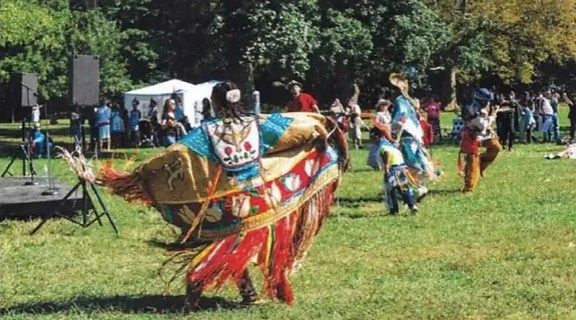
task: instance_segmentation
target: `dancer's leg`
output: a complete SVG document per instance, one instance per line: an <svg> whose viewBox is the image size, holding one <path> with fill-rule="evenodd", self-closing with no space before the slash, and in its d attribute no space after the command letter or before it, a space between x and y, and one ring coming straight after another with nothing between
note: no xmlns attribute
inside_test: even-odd
<svg viewBox="0 0 576 320"><path fill-rule="evenodd" d="M397 193L396 188L388 186L387 187L387 203L389 211L389 214L397 214L399 211Z"/></svg>
<svg viewBox="0 0 576 320"><path fill-rule="evenodd" d="M480 155L480 173L482 174L491 163L495 160L499 153L502 149L502 146L496 137L483 142L482 146L487 149Z"/></svg>
<svg viewBox="0 0 576 320"><path fill-rule="evenodd" d="M242 303L247 304L254 303L258 301L258 297L257 293L250 276L248 270L245 270L240 280L236 284L238 288L240 294L242 298Z"/></svg>
<svg viewBox="0 0 576 320"><path fill-rule="evenodd" d="M466 162L464 170L465 174L464 183L464 187L462 192L471 192L474 188L479 180L480 174L480 159L479 155L475 154L467 154L466 157Z"/></svg>
<svg viewBox="0 0 576 320"><path fill-rule="evenodd" d="M202 287L200 283L196 282L188 282L186 286L185 308L192 309L197 309L199 308L199 304L202 292Z"/></svg>

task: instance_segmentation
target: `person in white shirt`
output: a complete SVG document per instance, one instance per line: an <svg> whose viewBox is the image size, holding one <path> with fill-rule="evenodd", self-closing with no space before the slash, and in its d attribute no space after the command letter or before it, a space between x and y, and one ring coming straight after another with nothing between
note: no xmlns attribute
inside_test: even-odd
<svg viewBox="0 0 576 320"><path fill-rule="evenodd" d="M360 92L359 87L354 83L354 91L353 96L349 99L347 108L349 116L350 122L350 130L349 132L350 138L354 144L355 148L358 149L362 147L362 136L361 127L362 129L361 109L358 103L358 99Z"/></svg>
<svg viewBox="0 0 576 320"><path fill-rule="evenodd" d="M540 113L542 121L542 124L540 128L541 132L542 132L543 142L547 142L551 141L551 137L553 128L553 123L554 111L551 104L550 100L551 96L551 92L548 90L540 100Z"/></svg>

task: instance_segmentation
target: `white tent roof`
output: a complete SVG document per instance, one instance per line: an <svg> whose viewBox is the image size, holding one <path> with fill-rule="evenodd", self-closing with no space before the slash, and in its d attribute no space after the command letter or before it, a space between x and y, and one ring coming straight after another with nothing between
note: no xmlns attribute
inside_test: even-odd
<svg viewBox="0 0 576 320"><path fill-rule="evenodd" d="M197 124L201 121L202 101L205 98L210 99L212 88L221 81L212 80L195 85L177 79L173 79L165 82L142 88L129 91L125 93L124 98L125 106L130 107L134 98L141 102L137 107L142 113L144 117L148 114L150 99L154 99L157 103L161 111L165 100L176 94L181 98L184 113L192 124Z"/></svg>
<svg viewBox="0 0 576 320"><path fill-rule="evenodd" d="M173 79L165 82L160 83L150 86L138 89L132 90L125 94L132 95L136 95L140 96L147 95L169 95L175 92L182 91L191 91L195 90L195 85L177 79Z"/></svg>
<svg viewBox="0 0 576 320"><path fill-rule="evenodd" d="M211 93L214 86L222 81L215 80L212 80L208 81L201 83L195 85L197 90L202 93L206 95L207 94L206 98L210 98Z"/></svg>

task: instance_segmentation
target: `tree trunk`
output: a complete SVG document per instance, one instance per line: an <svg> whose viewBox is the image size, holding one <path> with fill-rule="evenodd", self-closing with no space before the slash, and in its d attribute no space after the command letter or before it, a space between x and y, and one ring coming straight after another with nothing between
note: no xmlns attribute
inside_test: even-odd
<svg viewBox="0 0 576 320"><path fill-rule="evenodd" d="M457 97L456 91L457 81L457 69L455 66L451 66L448 71L448 78L445 95L446 99L445 104L447 110L458 110Z"/></svg>

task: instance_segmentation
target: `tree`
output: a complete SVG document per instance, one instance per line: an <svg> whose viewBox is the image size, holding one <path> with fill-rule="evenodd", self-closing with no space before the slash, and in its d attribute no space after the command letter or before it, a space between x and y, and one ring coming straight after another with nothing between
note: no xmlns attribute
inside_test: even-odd
<svg viewBox="0 0 576 320"><path fill-rule="evenodd" d="M319 46L317 22L318 18L316 0L292 1L266 0L268 1L239 1L237 6L228 5L224 7L223 18L224 25L222 30L226 36L222 37L227 49L226 58L229 62L230 69L234 70L235 78L249 90L254 89L254 79L266 74L274 74L276 78L285 81L291 78L304 78L310 67L310 55Z"/></svg>
<svg viewBox="0 0 576 320"><path fill-rule="evenodd" d="M536 72L536 68L538 64L549 59L560 61L574 58L576 54L574 39L576 28L576 1L548 0L515 0L503 2L485 0L469 1L436 0L428 2L441 16L449 27L451 36L445 47L438 51L436 61L448 70L447 101L449 105L456 105L457 76L461 83L477 79L488 72L495 74L506 82L517 80L524 83L531 83Z"/></svg>
<svg viewBox="0 0 576 320"><path fill-rule="evenodd" d="M95 54L101 59L101 92L108 94L119 93L131 87L132 82L126 68L126 61L120 53L125 36L114 22L109 20L98 10L79 12L71 11L68 7L68 1L58 0L29 1L15 0L5 0L0 6L0 27L3 31L0 35L0 82L6 84L11 73L19 71L33 72L39 75L39 93L47 99L66 97L68 88L69 60L73 54Z"/></svg>
<svg viewBox="0 0 576 320"><path fill-rule="evenodd" d="M344 102L350 95L350 85L356 82L363 85L365 79L365 75L370 73L369 62L374 45L371 33L363 23L347 14L329 7L322 15L322 19L319 25L320 34L319 39L320 44L314 52L311 58L313 68L307 73L309 78L315 84L314 88L315 92L329 99L339 98Z"/></svg>
<svg viewBox="0 0 576 320"><path fill-rule="evenodd" d="M372 104L376 99L383 96L390 86L388 79L390 73L409 69L415 71L415 84L425 81L426 69L433 64L436 52L447 41L446 26L436 12L427 7L423 1L417 0L395 1L391 0L385 1L369 0L357 1L347 0L321 1L321 7L329 7L359 21L370 36L372 43L372 47L367 58L359 56L364 61L363 72L356 80L361 83L367 84L363 92L364 102Z"/></svg>
<svg viewBox="0 0 576 320"><path fill-rule="evenodd" d="M122 93L131 87L131 80L127 70L127 62L121 54L121 45L127 36L118 29L114 21L108 20L100 10L89 10L85 12L71 12L69 17L70 19L70 38L71 52L78 54L90 54L99 57L100 65L101 92L105 94L111 94Z"/></svg>
<svg viewBox="0 0 576 320"><path fill-rule="evenodd" d="M37 73L39 75L40 93L47 97L61 94L66 86L64 77L65 73L60 73L62 54L65 50L65 37L63 31L66 27L66 16L60 13L54 12L47 8L37 5L25 3L21 1L12 1L3 3L0 7L0 27L3 31L0 35L0 82L7 83L11 74L20 71Z"/></svg>

